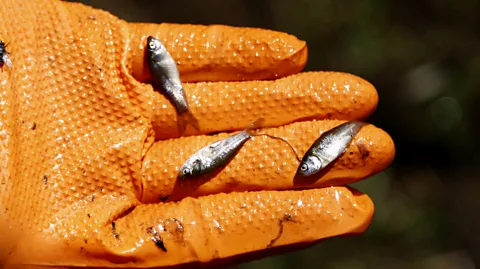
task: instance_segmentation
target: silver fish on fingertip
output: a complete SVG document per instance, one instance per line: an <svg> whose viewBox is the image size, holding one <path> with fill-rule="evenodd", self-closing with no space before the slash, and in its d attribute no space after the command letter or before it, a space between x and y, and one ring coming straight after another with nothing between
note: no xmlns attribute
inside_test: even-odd
<svg viewBox="0 0 480 269"><path fill-rule="evenodd" d="M339 125L323 133L311 146L305 154L301 161L297 171L297 176L311 176L316 174L331 163L337 159L340 155L344 153L353 138L366 123L356 121L349 121Z"/></svg>
<svg viewBox="0 0 480 269"><path fill-rule="evenodd" d="M147 47L146 51L147 65L155 88L159 89L161 93L165 95L169 101L173 104L178 114L179 128L182 134L186 127L185 122L189 122L195 129L199 130L198 122L193 116L190 111L188 103L177 66L174 60L171 56L162 42L158 39L150 35L147 39Z"/></svg>
<svg viewBox="0 0 480 269"><path fill-rule="evenodd" d="M203 148L194 154L181 166L178 177L180 179L184 179L203 175L211 172L227 164L239 151L246 141L255 136L252 132L253 129L257 129L259 125L263 122L263 118L259 118L250 124L247 128L240 132L227 138L214 142Z"/></svg>

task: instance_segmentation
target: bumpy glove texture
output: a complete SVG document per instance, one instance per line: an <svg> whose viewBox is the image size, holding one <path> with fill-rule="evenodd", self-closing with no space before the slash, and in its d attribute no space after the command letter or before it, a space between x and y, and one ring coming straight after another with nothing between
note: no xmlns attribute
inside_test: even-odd
<svg viewBox="0 0 480 269"><path fill-rule="evenodd" d="M301 72L307 60L307 45L292 35L262 29L193 25L128 23L105 12L79 4L48 0L27 1L3 0L0 6L1 25L0 38L7 43L13 67L3 67L0 73L0 206L1 258L3 263L23 268L27 265L111 267L160 267L224 261L238 257L257 257L283 246L314 243L329 237L362 233L370 223L375 208L369 197L343 185L366 178L386 168L393 160L395 149L389 134L370 124L364 127L341 157L314 181L306 182L294 177L299 162L285 142L258 135L248 141L235 158L222 170L197 180L177 181L178 168L190 155L205 145L246 127L257 118L265 117L261 132L281 137L289 141L301 156L321 133L347 120L364 120L375 110L378 100L377 92L370 83L354 75L334 72ZM152 88L144 56L147 35L153 35L162 40L177 63L192 112L199 121L200 131L189 127L184 135L179 133L175 109L165 97Z"/></svg>

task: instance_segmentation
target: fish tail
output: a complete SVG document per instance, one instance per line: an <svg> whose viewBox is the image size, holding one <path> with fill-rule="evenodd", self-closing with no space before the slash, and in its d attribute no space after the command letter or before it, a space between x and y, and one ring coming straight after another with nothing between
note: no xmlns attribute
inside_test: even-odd
<svg viewBox="0 0 480 269"><path fill-rule="evenodd" d="M255 134L256 133L252 130L260 128L265 119L263 116L259 118L258 118L251 123L250 124L245 130L244 128L244 132L248 133L249 135L254 136Z"/></svg>
<svg viewBox="0 0 480 269"><path fill-rule="evenodd" d="M351 121L351 123L355 125L355 128L354 129L358 132L361 128L365 126L366 124L365 122L357 121Z"/></svg>
<svg viewBox="0 0 480 269"><path fill-rule="evenodd" d="M193 127L195 130L200 131L200 128L198 120L195 117L191 112L191 111L188 110L180 114L178 114L178 125L180 133L182 134L185 132L187 124Z"/></svg>
<svg viewBox="0 0 480 269"><path fill-rule="evenodd" d="M186 129L186 122L181 115L178 115L177 125L179 130L180 134L183 135Z"/></svg>
<svg viewBox="0 0 480 269"><path fill-rule="evenodd" d="M349 128L349 133L353 140L353 138L366 124L366 123L358 121L353 121L353 120L344 124L345 127Z"/></svg>

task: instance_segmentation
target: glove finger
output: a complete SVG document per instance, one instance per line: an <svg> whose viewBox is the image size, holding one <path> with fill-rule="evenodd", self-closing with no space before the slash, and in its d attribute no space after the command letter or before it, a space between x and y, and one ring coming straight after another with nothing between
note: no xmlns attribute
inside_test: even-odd
<svg viewBox="0 0 480 269"><path fill-rule="evenodd" d="M306 64L307 58L307 48L306 43L289 34L263 29L237 27L218 25L205 26L201 25L175 24L164 23L160 24L130 23L131 37L131 44L132 74L140 81L149 81L149 74L144 59L144 48L146 44L146 38L150 35L157 37L162 41L177 64L183 82L202 81L211 81L250 80L276 78L300 72Z"/></svg>
<svg viewBox="0 0 480 269"><path fill-rule="evenodd" d="M195 83L184 85L192 114L198 123L199 131L187 126L186 130L182 135L193 135L238 130L245 128L252 122L260 117L264 117L263 127L275 127L301 120L312 119L350 119L362 120L366 118L375 110L378 100L378 95L373 85L363 79L351 74L335 72L306 72L280 79L271 81L230 82ZM172 104L161 93L154 93L152 105L153 116L152 123L157 140L180 136L177 114Z"/></svg>
<svg viewBox="0 0 480 269"><path fill-rule="evenodd" d="M69 240L67 245L63 238L58 243L50 237L38 242L30 238L28 243L21 244L16 253L25 253L27 257L15 257L28 264L42 264L42 261L53 261L58 265L118 267L162 267L200 262L204 263L214 260L228 259L241 254L255 255L257 251L268 250L299 243L313 243L319 240L340 235L361 233L369 226L374 210L373 204L368 196L346 187L331 187L319 189L296 191L270 191L222 194L196 198L188 198L176 203L164 203L138 206L127 214L115 220L115 233L112 233L112 226L106 225L100 228L86 240Z"/></svg>
<svg viewBox="0 0 480 269"><path fill-rule="evenodd" d="M334 185L343 185L363 179L379 172L384 169L392 162L395 152L393 141L387 133L372 125L365 125L352 141L345 153L341 156L328 168L311 179L295 178L296 173L299 163L292 149L283 141L263 136L256 136L249 140L229 163L218 171L197 178L177 180L178 172L182 164L194 153L210 143L229 136L230 134L223 133L213 136L205 136L187 137L156 142L146 155L143 162L143 185L141 199L143 203L154 203L164 200L176 201L188 196L195 197L223 192L227 193L232 192L266 190L280 190L298 188L310 188ZM344 122L334 120L330 121L301 122L278 128L256 130L259 134L264 133L283 138L291 144L301 158L315 140L324 132Z"/></svg>

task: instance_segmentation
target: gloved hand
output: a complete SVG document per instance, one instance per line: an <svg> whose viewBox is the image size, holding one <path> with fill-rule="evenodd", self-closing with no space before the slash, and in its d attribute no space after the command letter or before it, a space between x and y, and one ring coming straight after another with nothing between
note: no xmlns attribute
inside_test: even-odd
<svg viewBox="0 0 480 269"><path fill-rule="evenodd" d="M369 177L387 167L394 157L394 145L387 133L371 125L364 127L344 154L315 181L303 181L294 177L299 161L285 142L263 136L257 136L248 141L235 158L221 171L199 179L180 181L176 179L179 168L188 157L202 147L246 127L257 118L265 116L261 132L284 138L291 143L301 157L320 134L347 120L363 120L374 111L378 98L375 88L368 82L354 75L331 72L300 73L307 59L307 45L293 36L268 30L219 26L127 23L105 12L79 4L47 0L30 1L4 0L0 6L1 25L0 38L7 43L13 68L3 67L0 73L0 135L1 157L0 210L3 258L8 264L76 266L137 267L166 266L223 261L238 257L261 257L282 246L316 242L329 237L361 233L369 226L374 210L373 203L367 196L342 185ZM200 131L190 128L180 137L175 109L165 97L152 88L144 56L147 35L153 35L162 40L177 63L192 112L199 122Z"/></svg>

